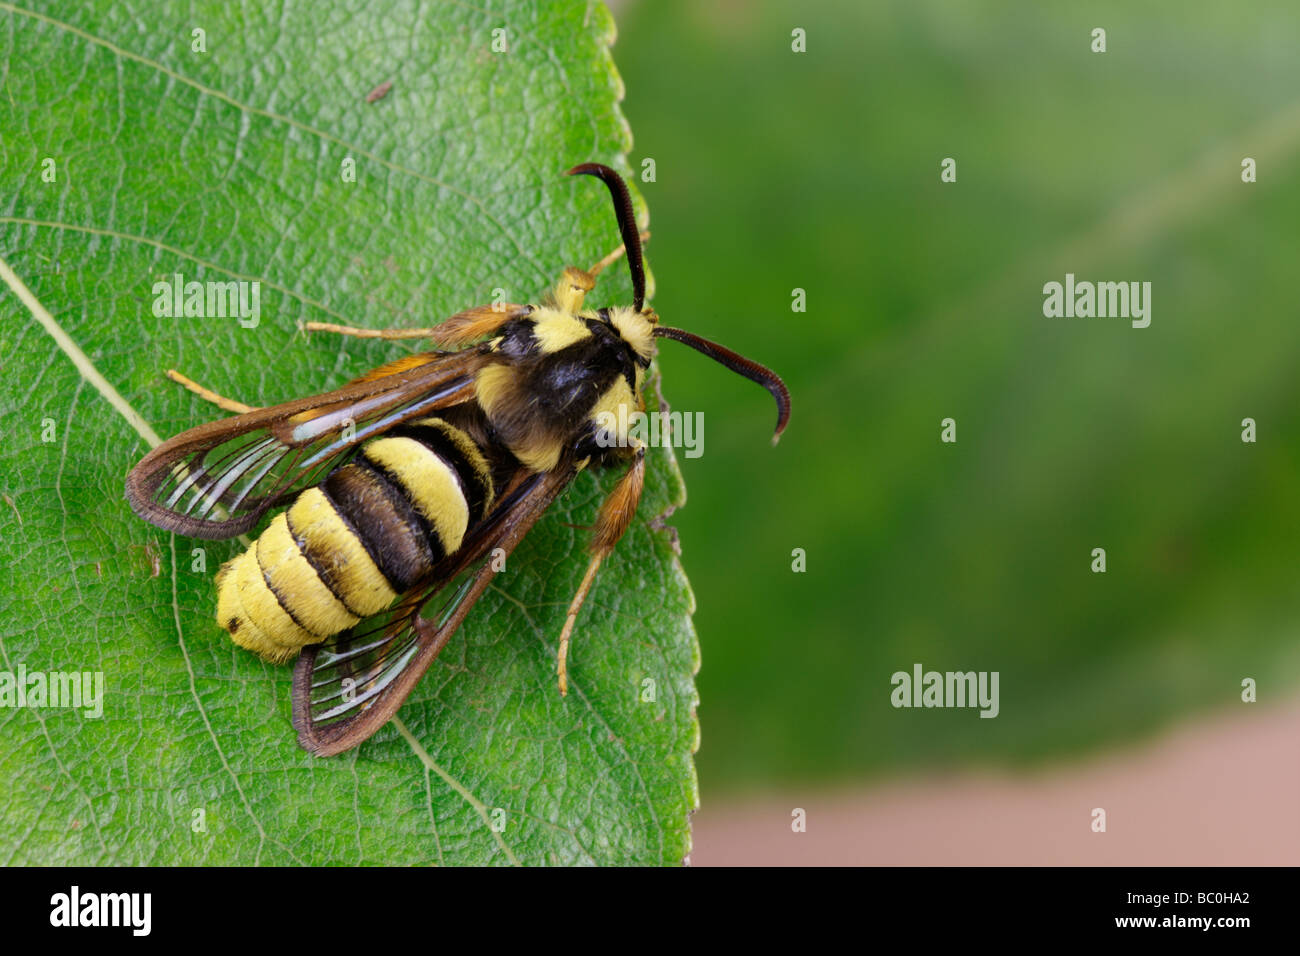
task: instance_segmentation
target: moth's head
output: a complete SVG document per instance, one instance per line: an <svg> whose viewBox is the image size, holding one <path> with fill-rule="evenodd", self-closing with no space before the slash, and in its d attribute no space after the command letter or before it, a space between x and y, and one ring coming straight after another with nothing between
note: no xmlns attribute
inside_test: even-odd
<svg viewBox="0 0 1300 956"><path fill-rule="evenodd" d="M645 279L640 234L635 219L629 191L623 179L611 168L597 163L584 163L567 170L567 175L592 175L605 183L612 197L634 289L633 306L598 310L597 314L611 325L641 360L640 366L647 365L656 352L655 338L668 338L686 345L766 388L778 404L778 419L773 440L774 444L786 426L790 413L790 395L780 377L770 370L724 347L683 330L661 326L653 310L644 307ZM638 369L638 391L642 380Z"/></svg>
<svg viewBox="0 0 1300 956"><path fill-rule="evenodd" d="M643 366L647 365L656 353L655 333L658 323L658 316L650 309L636 310L630 307L615 307L598 310L597 315L608 323L611 327L628 346Z"/></svg>

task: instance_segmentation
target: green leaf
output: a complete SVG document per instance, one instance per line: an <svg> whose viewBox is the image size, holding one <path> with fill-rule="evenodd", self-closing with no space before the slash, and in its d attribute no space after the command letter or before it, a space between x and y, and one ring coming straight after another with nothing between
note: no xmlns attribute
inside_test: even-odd
<svg viewBox="0 0 1300 956"><path fill-rule="evenodd" d="M685 499L671 451L654 449L639 519L601 571L575 633L568 698L556 691L554 651L566 607L585 568L585 530L616 474L582 475L519 550L391 724L358 750L337 758L314 759L298 748L290 721L289 674L236 648L215 624L213 574L241 545L176 538L135 519L123 499L123 477L149 446L122 412L129 408L165 437L223 414L162 377L170 366L224 395L260 406L326 390L403 353L404 346L297 331L309 319L373 327L422 327L475 303L538 300L567 264L588 265L619 243L606 192L592 180L562 177L563 169L589 159L625 166L631 136L617 106L623 91L609 52L615 29L603 4L499 3L491 12L461 3L327 2L266 9L221 4L43 3L29 10L1 2L0 255L14 274L0 290L1 522L5 587L0 593L0 671L104 673L103 717L53 707L0 708L1 859L5 864L449 864L680 863L689 851L696 735L692 599L669 532L658 519ZM188 280L260 280L260 324L245 329L236 318L156 318L153 285L178 273ZM595 304L631 301L626 270L607 270L592 297ZM388 80L392 91L371 103L366 94ZM356 182L343 180L344 160L355 160ZM62 350L50 333L56 325L71 342Z"/></svg>

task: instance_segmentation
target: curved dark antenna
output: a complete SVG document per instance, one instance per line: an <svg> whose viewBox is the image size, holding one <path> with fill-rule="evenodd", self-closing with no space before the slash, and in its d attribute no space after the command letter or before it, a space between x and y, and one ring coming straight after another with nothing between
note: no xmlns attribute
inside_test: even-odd
<svg viewBox="0 0 1300 956"><path fill-rule="evenodd" d="M644 304L645 278L640 237L635 218L630 193L623 179L610 167L595 163L584 163L567 170L566 175L591 175L597 177L607 185L613 199L621 237L625 248L634 289L634 309L640 313Z"/></svg>
<svg viewBox="0 0 1300 956"><path fill-rule="evenodd" d="M791 399L787 388L779 376L765 367L722 346L680 329L658 326L653 329L653 336L666 338L682 343L716 361L736 373L763 386L775 399L778 409L778 419L773 439L774 445L789 421L791 406Z"/></svg>

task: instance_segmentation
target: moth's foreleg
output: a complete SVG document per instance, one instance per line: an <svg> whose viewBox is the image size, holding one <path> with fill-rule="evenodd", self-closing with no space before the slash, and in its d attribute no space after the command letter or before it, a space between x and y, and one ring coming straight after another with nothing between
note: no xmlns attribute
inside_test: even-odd
<svg viewBox="0 0 1300 956"><path fill-rule="evenodd" d="M533 310L533 306L507 303L496 303L476 307L457 313L433 327L416 329L369 329L317 322L302 323L302 330L310 332L321 331L361 338L393 340L427 338L442 346L459 346L491 334L510 319L528 315Z"/></svg>
<svg viewBox="0 0 1300 956"><path fill-rule="evenodd" d="M372 338L392 340L431 337L433 329L370 329L310 321L301 324L302 330L310 332L327 332L359 338Z"/></svg>
<svg viewBox="0 0 1300 956"><path fill-rule="evenodd" d="M242 414L257 410L257 406L251 406L222 396L202 386L175 370L169 368L165 373L168 378L184 387L205 400L210 402L225 410L238 414Z"/></svg>
<svg viewBox="0 0 1300 956"><path fill-rule="evenodd" d="M645 465L645 447L638 446L631 466L605 500L598 515L589 549L592 556L579 588L569 607L559 643L557 670L560 693L567 696L567 658L570 639L579 612L594 581L596 573L605 557L610 553L629 527L634 516L643 490Z"/></svg>

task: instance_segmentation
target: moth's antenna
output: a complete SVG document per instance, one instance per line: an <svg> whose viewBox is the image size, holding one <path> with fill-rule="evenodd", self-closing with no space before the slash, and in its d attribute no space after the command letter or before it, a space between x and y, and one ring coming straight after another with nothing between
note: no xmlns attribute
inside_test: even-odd
<svg viewBox="0 0 1300 956"><path fill-rule="evenodd" d="M686 331L670 327L656 326L653 330L654 337L663 337L682 343L716 361L736 373L763 386L775 399L778 410L778 419L773 439L774 445L786 426L790 417L791 399L787 388L779 376L771 370L724 347Z"/></svg>
<svg viewBox="0 0 1300 956"><path fill-rule="evenodd" d="M644 303L645 280L640 237L636 223L630 193L624 181L617 172L605 165L594 163L584 163L569 169L565 175L592 175L603 181L609 189L614 203L620 233L626 252L634 290L634 309L638 312L642 311Z"/></svg>

